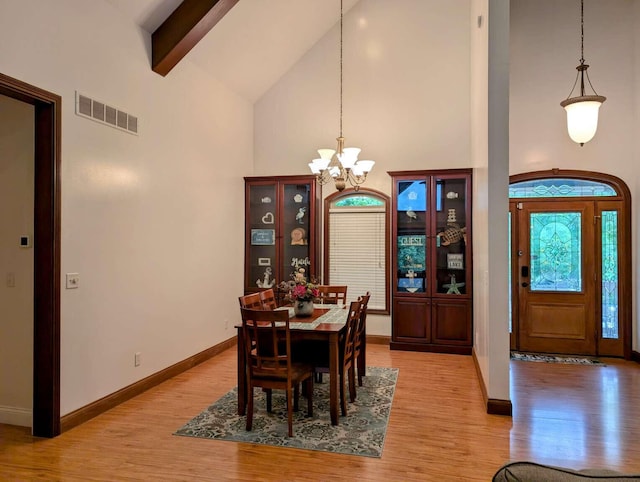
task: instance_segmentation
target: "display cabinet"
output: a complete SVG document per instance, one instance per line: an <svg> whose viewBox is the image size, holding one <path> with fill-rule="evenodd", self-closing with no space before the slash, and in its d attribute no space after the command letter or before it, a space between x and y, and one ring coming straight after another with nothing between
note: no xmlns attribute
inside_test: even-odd
<svg viewBox="0 0 640 482"><path fill-rule="evenodd" d="M472 282L471 217L471 169L455 169L439 171L405 171L388 172L393 179L392 260L393 265L392 308L392 349L470 354L472 346Z"/></svg>
<svg viewBox="0 0 640 482"><path fill-rule="evenodd" d="M292 273L298 268L304 268L308 278L316 276L317 264L319 259L317 239L320 201L315 176L281 176L279 177L245 177L245 265L244 290L246 294L269 288L276 288L279 282L289 280Z"/></svg>

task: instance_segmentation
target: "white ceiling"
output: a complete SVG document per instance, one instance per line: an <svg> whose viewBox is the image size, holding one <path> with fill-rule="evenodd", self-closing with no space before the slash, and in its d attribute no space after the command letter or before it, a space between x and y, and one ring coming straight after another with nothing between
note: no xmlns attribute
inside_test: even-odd
<svg viewBox="0 0 640 482"><path fill-rule="evenodd" d="M240 0L208 34L188 53L187 58L251 102L255 102L321 38L340 20L340 0ZM152 33L180 4L182 0L105 0L146 31ZM345 14L359 0L343 0L343 9ZM180 62L174 69L180 69Z"/></svg>

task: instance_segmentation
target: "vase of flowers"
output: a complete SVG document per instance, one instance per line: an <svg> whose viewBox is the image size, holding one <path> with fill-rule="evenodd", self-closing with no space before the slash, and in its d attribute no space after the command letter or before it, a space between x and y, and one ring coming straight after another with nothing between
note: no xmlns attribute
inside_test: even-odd
<svg viewBox="0 0 640 482"><path fill-rule="evenodd" d="M307 281L304 268L300 268L292 274L292 279L287 282L280 282L279 289L286 292L285 298L293 303L294 311L296 316L311 316L314 308L313 302L319 295L317 284Z"/></svg>

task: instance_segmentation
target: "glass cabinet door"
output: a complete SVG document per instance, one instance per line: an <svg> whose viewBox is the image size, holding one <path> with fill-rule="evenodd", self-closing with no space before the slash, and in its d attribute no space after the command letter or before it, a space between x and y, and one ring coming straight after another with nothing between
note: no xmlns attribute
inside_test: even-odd
<svg viewBox="0 0 640 482"><path fill-rule="evenodd" d="M282 246L281 268L280 273L281 278L277 281L288 281L293 273L299 268L304 268L306 277L310 280L310 273L313 273L310 256L310 230L312 213L310 208L311 186L307 183L286 183L283 187L282 211L281 226Z"/></svg>
<svg viewBox="0 0 640 482"><path fill-rule="evenodd" d="M396 204L397 208L395 213L397 230L396 234L397 258L396 262L397 270L397 284L395 288L396 292L413 293L423 293L428 290L427 281L427 232L428 208L427 204L428 192L426 180L422 179L397 180L396 191L397 195Z"/></svg>
<svg viewBox="0 0 640 482"><path fill-rule="evenodd" d="M434 232L435 236L435 282L434 293L449 295L459 295L467 293L467 256L466 252L467 238L467 224L468 214L466 210L467 203L466 196L466 178L434 178L435 207L436 211Z"/></svg>
<svg viewBox="0 0 640 482"><path fill-rule="evenodd" d="M247 258L248 273L247 288L273 288L276 283L276 257L277 253L276 234L277 193L275 184L255 184L250 186L249 195L249 240L247 248Z"/></svg>

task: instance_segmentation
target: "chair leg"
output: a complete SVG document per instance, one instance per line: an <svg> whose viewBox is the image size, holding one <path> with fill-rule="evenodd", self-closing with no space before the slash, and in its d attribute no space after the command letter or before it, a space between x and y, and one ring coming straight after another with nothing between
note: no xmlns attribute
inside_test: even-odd
<svg viewBox="0 0 640 482"><path fill-rule="evenodd" d="M293 436L292 424L293 422L293 407L292 400L293 396L291 387L288 387L286 391L287 393L287 403L288 425L288 436L291 437Z"/></svg>
<svg viewBox="0 0 640 482"><path fill-rule="evenodd" d="M344 372L342 372L339 377L340 382L340 394L341 412L342 416L346 416L347 414L346 403L346 398L344 386L345 384L344 376Z"/></svg>
<svg viewBox="0 0 640 482"><path fill-rule="evenodd" d="M299 412L299 404L300 388L298 383L297 382L294 386L293 393L293 410L297 412L298 410Z"/></svg>
<svg viewBox="0 0 640 482"><path fill-rule="evenodd" d="M363 361L363 356L359 355L357 362L358 380L358 384L359 386L363 386L363 378L365 375L366 371L366 367Z"/></svg>
<svg viewBox="0 0 640 482"><path fill-rule="evenodd" d="M253 386L249 385L248 390L247 410L246 415L246 431L252 431L253 407L254 398L253 395Z"/></svg>
<svg viewBox="0 0 640 482"><path fill-rule="evenodd" d="M313 399L314 381L312 376L305 381L306 393L308 404L307 412L309 417L313 417Z"/></svg>
<svg viewBox="0 0 640 482"><path fill-rule="evenodd" d="M355 370L353 365L351 365L348 370L348 378L349 388L350 402L352 403L355 401L356 397L355 373Z"/></svg>
<svg viewBox="0 0 640 482"><path fill-rule="evenodd" d="M272 412L272 389L265 389L267 405L267 412Z"/></svg>

